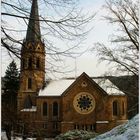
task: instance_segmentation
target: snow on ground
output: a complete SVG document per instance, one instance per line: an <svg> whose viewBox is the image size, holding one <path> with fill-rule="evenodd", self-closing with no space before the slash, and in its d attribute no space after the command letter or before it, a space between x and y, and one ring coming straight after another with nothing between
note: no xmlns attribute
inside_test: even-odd
<svg viewBox="0 0 140 140"><path fill-rule="evenodd" d="M8 140L7 135L6 137L6 133L7 132L3 131L1 133L1 140Z"/></svg>
<svg viewBox="0 0 140 140"><path fill-rule="evenodd" d="M23 138L21 137L15 137L10 140L23 140ZM26 138L26 140L36 140L36 138Z"/></svg>
<svg viewBox="0 0 140 140"><path fill-rule="evenodd" d="M136 116L126 123L122 125L116 127L110 131L101 135L100 135L95 138L89 139L92 140L139 140L139 115L136 115Z"/></svg>

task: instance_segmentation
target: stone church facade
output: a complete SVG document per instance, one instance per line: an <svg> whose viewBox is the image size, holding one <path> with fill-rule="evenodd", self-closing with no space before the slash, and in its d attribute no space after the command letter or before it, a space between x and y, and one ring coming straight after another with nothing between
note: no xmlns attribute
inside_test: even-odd
<svg viewBox="0 0 140 140"><path fill-rule="evenodd" d="M41 38L38 10L37 0L33 0L29 22L27 32L26 38L23 42L21 53L21 65L20 84L20 88L18 94L18 115L24 127L24 133L29 134L34 134L46 137L53 137L58 134L63 133L69 130L77 129L81 130L93 131L98 133L102 133L111 129L114 127L127 121L127 98L125 94L118 89L109 80L105 79L98 79L89 77L84 71L78 78L70 78L55 80L50 80L45 83L45 45Z"/></svg>

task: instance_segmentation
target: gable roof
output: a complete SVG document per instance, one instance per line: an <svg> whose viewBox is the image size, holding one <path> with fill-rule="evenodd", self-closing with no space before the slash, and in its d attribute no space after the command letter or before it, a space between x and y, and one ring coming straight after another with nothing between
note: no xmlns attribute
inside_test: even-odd
<svg viewBox="0 0 140 140"><path fill-rule="evenodd" d="M45 88L40 90L38 96L64 96L67 92L69 90L84 76L92 82L92 83L97 89L101 91L103 95L126 95L121 91L109 80L105 78L90 78L84 71L77 79L71 78L62 79L58 80L51 80L47 83Z"/></svg>
<svg viewBox="0 0 140 140"><path fill-rule="evenodd" d="M85 76L91 83L92 81L92 85L93 83L95 87L99 89L102 93L102 94L107 95L107 94L96 82L91 79L93 78L91 78L84 72L69 86L69 88L68 87L62 95L64 96L67 91L71 89L70 88L72 88L74 84L76 84L81 78Z"/></svg>

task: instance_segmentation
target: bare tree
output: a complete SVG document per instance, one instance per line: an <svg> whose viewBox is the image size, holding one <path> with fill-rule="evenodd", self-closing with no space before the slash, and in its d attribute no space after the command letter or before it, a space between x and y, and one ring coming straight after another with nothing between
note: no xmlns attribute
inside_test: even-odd
<svg viewBox="0 0 140 140"><path fill-rule="evenodd" d="M106 61L112 64L115 71L121 75L130 75L125 77L127 78L119 77L114 78L114 83L116 83L120 90L122 90L128 97L128 117L130 118L138 113L138 103L139 105L138 98L138 66L139 68L138 57L139 45L138 40L139 36L138 13L138 1L126 0L107 0L106 2L105 9L107 10L108 14L107 16L104 16L104 19L108 21L111 24L116 26L114 27L118 27L116 33L112 36L111 40L112 46L106 46L105 44L101 43L96 43L94 48L92 48L92 51L96 51L100 62L105 61ZM111 76L113 74L111 70L110 71Z"/></svg>
<svg viewBox="0 0 140 140"><path fill-rule="evenodd" d="M49 55L47 61L48 64L53 65L52 61L61 61L60 56L68 56L73 57L73 55L77 55L78 51L74 51L74 49L78 48L80 44L84 39L87 34L91 29L86 27L89 22L93 20L95 14L89 15L86 13L82 13L82 9L78 10L77 7L77 0L39 0L38 3L39 3L40 17L40 21L42 34L42 38L44 41L46 45L46 54ZM23 36L25 37L25 34L28 23L31 5L31 0L13 0L15 1L7 0L6 1L2 0L1 5L2 3L2 13L1 11L2 19L2 27L1 25L2 35L1 41L2 43L2 47L6 48L6 49L10 55L14 55L19 58L20 58L20 52L21 46L23 42ZM16 28L11 26L9 22L14 22L22 25L24 25ZM61 40L62 42L66 42L66 47L62 47L57 44L58 40ZM16 38L16 34L21 34L22 36ZM55 71L59 71L57 66L55 66Z"/></svg>
<svg viewBox="0 0 140 140"><path fill-rule="evenodd" d="M112 34L111 40L112 46L110 47L102 43L97 43L95 44L95 48L93 48L94 52L96 50L99 57L100 61L104 61L105 60L109 62L110 63L115 65L115 69L116 71L120 71L120 73L124 73L132 75L138 75L138 54L139 48L138 37L139 32L138 17L138 1L126 0L107 0L106 3L105 7L108 13L108 15L103 17L106 19L104 20L106 20L113 25L117 26L117 30L115 34L113 36Z"/></svg>

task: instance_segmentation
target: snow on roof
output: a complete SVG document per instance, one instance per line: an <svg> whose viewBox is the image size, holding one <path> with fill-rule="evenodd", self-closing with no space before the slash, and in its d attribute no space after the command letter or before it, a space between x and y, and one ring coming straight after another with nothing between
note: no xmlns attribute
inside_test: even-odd
<svg viewBox="0 0 140 140"><path fill-rule="evenodd" d="M119 90L117 86L116 86L109 80L105 78L101 78L99 79L92 79L105 91L107 91L105 92L109 95L125 95L125 93L124 93L120 90Z"/></svg>
<svg viewBox="0 0 140 140"><path fill-rule="evenodd" d="M49 81L49 84L48 82L45 88L40 90L39 92L39 96L61 96L62 93L76 80L74 79L62 79L58 80L53 80Z"/></svg>
<svg viewBox="0 0 140 140"><path fill-rule="evenodd" d="M70 78L71 79L66 78L68 79L52 80L51 80L47 83L45 88L40 90L39 92L39 96L61 96L61 94L76 80L73 78L74 79ZM125 95L125 93L124 93L117 88L111 81L105 78L92 78L92 80L93 80L109 95Z"/></svg>
<svg viewBox="0 0 140 140"><path fill-rule="evenodd" d="M37 110L36 106L32 106L32 108L25 108L20 111L25 112L27 111L28 112L33 112L37 111Z"/></svg>
<svg viewBox="0 0 140 140"><path fill-rule="evenodd" d="M96 123L100 124L104 123L102 124L106 123L109 123L109 121L96 121Z"/></svg>

